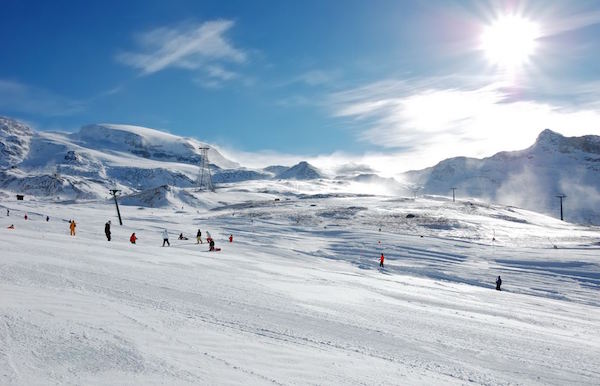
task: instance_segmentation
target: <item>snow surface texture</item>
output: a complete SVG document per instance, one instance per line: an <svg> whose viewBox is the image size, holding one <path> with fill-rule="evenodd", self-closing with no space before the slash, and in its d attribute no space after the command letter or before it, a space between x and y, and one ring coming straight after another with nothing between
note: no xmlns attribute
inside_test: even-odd
<svg viewBox="0 0 600 386"><path fill-rule="evenodd" d="M428 197L415 200L345 193L322 193L312 181L278 185L256 181L242 190L233 183L214 193L162 188L175 197L184 192L204 206L152 208L123 206L124 227L117 226L114 205L101 202L58 204L45 201L15 201L4 197L0 211L0 319L0 384L374 384L598 385L600 381L600 229L575 225L520 209L475 202ZM207 252L206 242L198 246L193 239L198 228L211 234L222 252ZM106 240L103 231L106 220L112 219L112 242ZM171 233L171 247L160 247L164 227ZM68 236L69 219L77 220L77 236ZM503 292L493 290L497 274L504 278ZM127 241L133 231L140 238L135 246ZM382 251L386 257L384 270L377 266ZM189 240L176 240L181 231Z"/></svg>

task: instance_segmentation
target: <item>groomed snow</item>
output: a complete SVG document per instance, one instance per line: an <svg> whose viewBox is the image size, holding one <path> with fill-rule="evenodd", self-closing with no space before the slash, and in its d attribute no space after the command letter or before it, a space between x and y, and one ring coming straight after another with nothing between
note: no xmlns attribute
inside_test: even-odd
<svg viewBox="0 0 600 386"><path fill-rule="evenodd" d="M180 205L159 209L121 206L125 224L120 228L110 201L66 204L5 199L0 207L0 384L424 384L451 384L596 385L600 383L600 233L597 228L578 226L519 209L433 197L412 199L346 194L308 194L298 189L311 186L295 183L277 192L257 183L242 191L232 185L214 193L190 192L206 205L201 209ZM209 231L223 251L210 254L205 243L197 246L193 237L197 228ZM107 242L103 233L104 223L111 219L114 241ZM172 246L161 248L161 229L168 228ZM77 236L68 235L68 219L77 221ZM495 276L502 275L504 292L493 290ZM386 269L378 269L378 256L383 251L386 257ZM129 236L134 230L139 238L138 245L129 244ZM191 240L177 241L180 231Z"/></svg>

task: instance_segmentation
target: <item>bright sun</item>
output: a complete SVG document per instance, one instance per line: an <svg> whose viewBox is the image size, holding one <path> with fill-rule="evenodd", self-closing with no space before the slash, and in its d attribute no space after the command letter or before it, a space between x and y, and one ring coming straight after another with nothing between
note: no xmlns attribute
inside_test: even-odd
<svg viewBox="0 0 600 386"><path fill-rule="evenodd" d="M508 68L513 68L525 64L530 57L535 52L536 46L536 41L540 36L540 32L538 24L519 16L503 16L485 28L481 38L481 47L485 52L488 59L493 64Z"/></svg>

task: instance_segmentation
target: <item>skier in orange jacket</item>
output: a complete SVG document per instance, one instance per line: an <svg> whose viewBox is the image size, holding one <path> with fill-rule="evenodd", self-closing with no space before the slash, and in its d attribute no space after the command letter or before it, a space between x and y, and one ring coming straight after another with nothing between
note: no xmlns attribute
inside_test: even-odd
<svg viewBox="0 0 600 386"><path fill-rule="evenodd" d="M70 234L71 236L75 236L76 231L75 233L76 224L74 220L71 220L69 227L70 229Z"/></svg>

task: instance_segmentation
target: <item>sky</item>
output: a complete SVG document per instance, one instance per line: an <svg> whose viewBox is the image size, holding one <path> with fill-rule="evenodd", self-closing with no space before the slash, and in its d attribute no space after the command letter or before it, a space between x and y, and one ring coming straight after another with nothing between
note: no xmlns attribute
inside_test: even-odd
<svg viewBox="0 0 600 386"><path fill-rule="evenodd" d="M0 16L0 114L24 121L39 130L75 131L88 123L119 123L150 127L214 144L226 155L250 167L307 161L324 168L343 164L372 169L384 175L431 166L445 158L456 156L486 157L500 151L527 148L546 127L568 136L600 133L600 5L597 1L339 1L254 0L250 1L49 1L3 0Z"/></svg>

